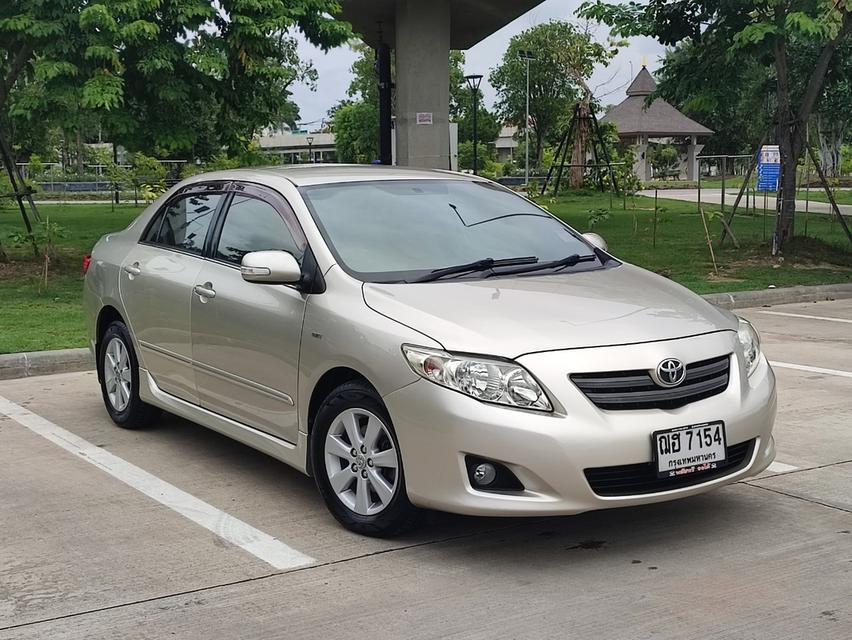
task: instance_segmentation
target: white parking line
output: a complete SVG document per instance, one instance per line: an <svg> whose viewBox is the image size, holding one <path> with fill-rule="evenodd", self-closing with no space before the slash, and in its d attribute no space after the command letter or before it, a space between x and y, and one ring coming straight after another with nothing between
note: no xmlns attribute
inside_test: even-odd
<svg viewBox="0 0 852 640"><path fill-rule="evenodd" d="M275 538L164 481L142 469L94 445L44 418L5 398L0 395L0 413L80 458L102 470L124 483L208 530L224 540L243 549L279 570L290 569L314 563L314 559L292 548Z"/></svg>
<svg viewBox="0 0 852 640"><path fill-rule="evenodd" d="M760 310L759 313L763 314L799 318L846 323L852 324L852 320L848 319L829 317L818 316L785 312L772 311Z"/></svg>
<svg viewBox="0 0 852 640"><path fill-rule="evenodd" d="M832 369L789 363L774 361L770 361L770 363L773 367L780 368L784 368L809 372L836 376L852 378L852 372L848 371Z"/></svg>
<svg viewBox="0 0 852 640"><path fill-rule="evenodd" d="M769 465L767 469L771 472L776 473L783 473L793 471L798 469L798 467L775 461Z"/></svg>

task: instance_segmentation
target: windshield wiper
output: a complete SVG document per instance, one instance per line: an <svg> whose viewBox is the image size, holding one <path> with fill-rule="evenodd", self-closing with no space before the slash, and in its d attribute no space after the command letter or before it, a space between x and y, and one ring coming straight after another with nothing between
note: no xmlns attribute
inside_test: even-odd
<svg viewBox="0 0 852 640"><path fill-rule="evenodd" d="M489 274L485 277L521 274L526 273L549 269L559 269L574 266L578 263L596 261L600 259L597 254L591 254L582 256L578 254L573 254L565 258L526 266L522 266L516 269L505 270Z"/></svg>
<svg viewBox="0 0 852 640"><path fill-rule="evenodd" d="M487 258L464 264L456 265L434 270L430 273L410 281L413 282L427 282L437 280L448 276L461 274L471 272L486 271L494 267L504 266L531 265L538 262L538 258L534 256L528 256L524 257L508 258L501 259Z"/></svg>

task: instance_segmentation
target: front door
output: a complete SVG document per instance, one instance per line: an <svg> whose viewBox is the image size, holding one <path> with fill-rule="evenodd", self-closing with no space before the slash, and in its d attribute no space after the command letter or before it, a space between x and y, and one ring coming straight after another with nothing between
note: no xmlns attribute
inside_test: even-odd
<svg viewBox="0 0 852 640"><path fill-rule="evenodd" d="M298 424L296 405L300 340L307 295L292 286L249 283L242 279L239 267L243 256L249 252L263 250L289 250L301 264L306 244L290 207L276 194L254 187L236 185L236 191L210 247L210 256L197 277L191 305L192 349L197 389L202 406L232 419L292 442L297 440Z"/></svg>
<svg viewBox="0 0 852 640"><path fill-rule="evenodd" d="M166 203L154 218L140 241L128 254L122 264L119 283L120 295L126 311L128 325L137 342L141 363L149 372L160 389L190 402L198 402L192 365L190 310L192 291L204 263L202 256L206 237L217 208L222 204L226 194L205 191L209 186L201 185L192 192L179 194ZM210 189L222 188L214 185Z"/></svg>

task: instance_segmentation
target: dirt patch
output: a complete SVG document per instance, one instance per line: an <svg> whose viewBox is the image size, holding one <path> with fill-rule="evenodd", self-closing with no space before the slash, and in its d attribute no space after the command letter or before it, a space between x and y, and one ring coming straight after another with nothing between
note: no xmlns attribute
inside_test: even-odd
<svg viewBox="0 0 852 640"><path fill-rule="evenodd" d="M9 280L22 279L41 276L42 272L42 265L38 263L28 262L9 262L7 263L0 263L0 280L6 281Z"/></svg>
<svg viewBox="0 0 852 640"><path fill-rule="evenodd" d="M727 276L723 274L716 275L713 271L707 274L706 278L709 282L713 282L724 283L724 282L735 283L743 282L744 279Z"/></svg>

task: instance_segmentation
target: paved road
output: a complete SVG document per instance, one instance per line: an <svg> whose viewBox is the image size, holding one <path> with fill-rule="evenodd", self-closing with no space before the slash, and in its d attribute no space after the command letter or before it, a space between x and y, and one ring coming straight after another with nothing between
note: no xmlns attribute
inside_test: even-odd
<svg viewBox="0 0 852 640"><path fill-rule="evenodd" d="M310 481L278 462L185 421L167 417L156 428L135 432L113 428L102 409L93 373L79 373L1 382L0 397L26 410L0 420L0 638L425 638L723 638L742 639L811 638L849 640L852 632L852 300L745 310L763 332L765 352L779 364L778 460L763 477L675 503L549 519L477 519L434 514L428 528L391 542L362 538L341 530L328 516ZM126 472L147 495L112 477ZM258 535L275 537L258 544Z"/></svg>
<svg viewBox="0 0 852 640"><path fill-rule="evenodd" d="M658 193L658 197L691 202L698 202L698 189L660 189ZM720 188L708 189L701 188L701 201L706 203L717 204L721 203L722 190ZM811 200L807 205L809 212L815 213L832 214L831 205L828 203ZM725 194L726 210L730 210L739 192L739 188L731 189L725 188ZM838 205L841 212L844 216L852 216L852 205ZM796 210L803 212L806 208L806 200L796 200ZM770 195L767 201L769 210L774 210L775 204L775 197ZM654 197L654 189L637 192L640 195ZM758 208L762 210L763 202L762 196L758 196ZM740 206L745 207L745 195Z"/></svg>

